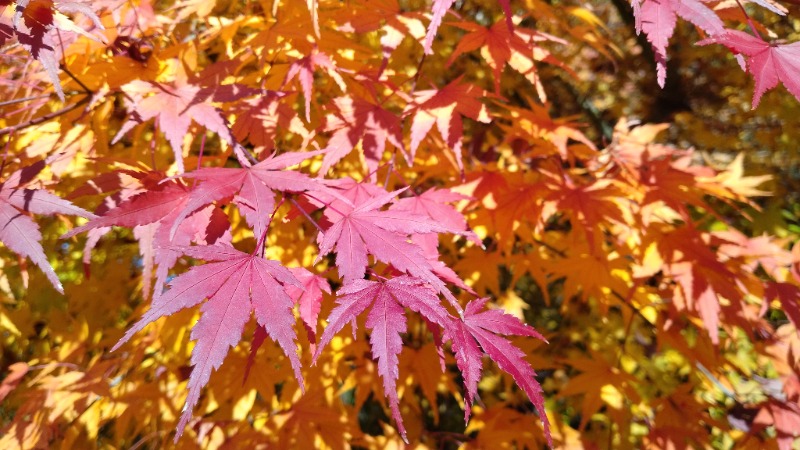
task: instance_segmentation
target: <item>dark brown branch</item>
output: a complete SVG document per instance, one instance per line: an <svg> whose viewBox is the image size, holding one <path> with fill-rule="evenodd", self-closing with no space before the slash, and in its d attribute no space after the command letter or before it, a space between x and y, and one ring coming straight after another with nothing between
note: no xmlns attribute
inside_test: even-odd
<svg viewBox="0 0 800 450"><path fill-rule="evenodd" d="M78 108L82 105L88 102L92 95L86 95L77 102L61 109L30 120L24 123L15 125L0 129L0 137L4 136L11 133L33 126L43 123L63 115Z"/></svg>

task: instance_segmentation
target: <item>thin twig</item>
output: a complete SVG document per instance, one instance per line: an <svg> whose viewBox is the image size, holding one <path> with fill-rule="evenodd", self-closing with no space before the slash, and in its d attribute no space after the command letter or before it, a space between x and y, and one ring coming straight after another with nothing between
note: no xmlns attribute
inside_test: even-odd
<svg viewBox="0 0 800 450"><path fill-rule="evenodd" d="M0 102L0 107L3 107L27 101L36 100L45 98L49 98L52 94L43 94L45 95L34 96L22 98L6 101Z"/></svg>
<svg viewBox="0 0 800 450"><path fill-rule="evenodd" d="M78 108L80 106L88 102L92 95L87 95L75 103L59 110L47 114L30 120L24 123L15 125L0 129L0 137L32 126L34 126L58 117Z"/></svg>
<svg viewBox="0 0 800 450"><path fill-rule="evenodd" d="M73 80L83 89L84 93L91 95L93 94L93 91L90 89L78 78L67 69L66 64L62 64L62 65L61 69Z"/></svg>

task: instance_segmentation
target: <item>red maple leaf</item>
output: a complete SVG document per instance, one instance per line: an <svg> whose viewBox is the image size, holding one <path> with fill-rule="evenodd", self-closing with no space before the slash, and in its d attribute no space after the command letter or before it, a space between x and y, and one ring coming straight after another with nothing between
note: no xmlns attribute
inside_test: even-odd
<svg viewBox="0 0 800 450"><path fill-rule="evenodd" d="M433 40L444 16L450 8L455 2L455 0L434 0L432 8L433 15L426 34L424 42L424 52L427 54L432 54L432 46ZM513 14L510 5L510 0L498 0L505 14L507 28L509 31L513 29L513 25L512 18Z"/></svg>
<svg viewBox="0 0 800 450"><path fill-rule="evenodd" d="M299 59L291 64L284 80L284 85L297 78L304 96L305 102L305 114L306 122L310 122L310 109L313 92L314 73L316 68L320 68L333 79L343 92L347 90L343 79L339 73L335 64L326 54L321 52L315 47L309 55Z"/></svg>
<svg viewBox="0 0 800 450"><path fill-rule="evenodd" d="M201 388L208 383L212 372L221 365L230 348L236 346L241 339L243 328L253 312L259 325L263 327L271 338L278 343L290 361L299 384L304 389L300 361L296 351L293 308L293 301L285 290L289 286L303 287L290 271L278 262L241 252L231 247L213 246L183 247L175 249L188 256L213 262L193 267L170 282L170 289L162 295L155 298L152 305L139 322L129 329L111 351L118 348L148 324L159 318L171 315L183 309L195 306L207 298L207 302L201 308L201 317L192 330L191 337L196 342L191 358L193 368L188 385L189 394L178 426L175 442L179 439L199 399Z"/></svg>
<svg viewBox="0 0 800 450"><path fill-rule="evenodd" d="M102 23L92 9L86 3L45 0L17 0L14 14L10 23L3 14L7 4L0 5L0 45L15 36L19 42L33 57L41 63L52 82L59 98L64 102L65 98L58 74L60 53L61 47L73 41L77 33L101 43L101 39L85 31L70 20L65 14L72 14L79 13L90 19L94 27L100 30L104 30Z"/></svg>
<svg viewBox="0 0 800 450"><path fill-rule="evenodd" d="M638 0L632 0L636 22L637 33L644 32L652 46L655 53L658 83L663 89L666 78L666 48L674 30L678 16L690 22L712 36L724 33L724 24L714 11L699 0L644 0L644 4Z"/></svg>
<svg viewBox="0 0 800 450"><path fill-rule="evenodd" d="M435 124L445 142L453 151L459 169L463 169L461 152L462 142L462 116L485 123L491 122L486 106L479 100L485 97L485 91L471 84L461 82L461 76L441 89L420 91L415 93L415 100L406 107L405 114L414 114L411 128L410 159L413 160L416 151L421 142Z"/></svg>
<svg viewBox="0 0 800 450"><path fill-rule="evenodd" d="M349 322L355 323L357 317L369 308L366 325L372 332L370 337L373 359L378 360L378 372L383 379L384 391L389 401L391 411L403 439L408 442L399 407L396 383L399 374L398 367L399 363L398 356L402 350L403 345L401 334L406 332L406 321L404 307L416 312L429 321L445 327L451 320L445 308L441 304L435 291L422 280L408 276L401 276L385 281L355 280L347 284L337 292L337 304L328 318L328 324L320 339L320 344L314 357L315 363L322 350L341 329Z"/></svg>
<svg viewBox="0 0 800 450"><path fill-rule="evenodd" d="M333 133L325 149L326 153L319 173L323 175L327 173L329 169L357 146L360 141L361 146L367 165L368 172L374 174L383 156L387 141L396 148L404 150L400 120L397 115L385 110L380 106L360 98L355 98L351 96L345 96L334 99L333 103L337 113L326 116L325 130Z"/></svg>
<svg viewBox="0 0 800 450"><path fill-rule="evenodd" d="M0 184L0 240L11 250L23 257L28 257L42 270L58 292L63 294L63 288L54 270L48 261L40 242L42 238L38 224L31 219L25 212L44 215L63 214L74 215L92 219L96 216L44 190L38 189L26 189L24 186L31 181L45 166L45 160L13 172L7 179Z"/></svg>
<svg viewBox="0 0 800 450"><path fill-rule="evenodd" d="M552 441L549 428L549 421L544 410L544 400L541 387L535 378L536 373L525 359L525 353L505 339L496 334L534 337L546 341L543 336L534 329L513 316L504 313L500 310L490 310L479 312L489 299L483 298L469 302L464 312L463 320L453 321L445 331L445 339L451 340L457 364L463 375L466 393L465 421L469 419L472 404L477 392L477 384L481 376L482 368L482 357L484 353L497 364L499 368L510 374L518 385L527 395L534 405L543 423L545 435L552 448Z"/></svg>
<svg viewBox="0 0 800 450"><path fill-rule="evenodd" d="M234 136L241 142L247 140L255 146L260 147L266 152L274 152L279 129L284 129L306 139L310 138L310 133L305 128L302 122L290 105L293 104L296 94L289 94L279 91L267 91L261 95L238 103L233 106L232 111L236 117L231 129Z"/></svg>
<svg viewBox="0 0 800 450"><path fill-rule="evenodd" d="M758 105L763 94L776 86L780 80L794 97L800 100L800 42L788 44L780 44L773 42L767 42L760 38L737 30L725 30L725 33L699 42L698 45L705 45L711 43L718 43L724 45L734 52L747 57L747 70L753 75L755 82L755 88L752 108L755 109Z"/></svg>
<svg viewBox="0 0 800 450"><path fill-rule="evenodd" d="M769 426L774 427L779 450L792 450L796 441L798 430L800 430L800 406L796 402L771 399L764 403L753 420L754 429L762 430Z"/></svg>
<svg viewBox="0 0 800 450"><path fill-rule="evenodd" d="M534 61L543 61L559 66L572 73L571 69L555 58L545 49L538 46L536 42L551 41L563 44L568 42L547 34L520 28L511 28L507 19L504 23L499 21L490 27L485 27L475 23L465 21L452 24L468 33L462 37L449 59L447 64L452 64L456 58L464 53L480 49L481 55L493 70L495 93L500 94L500 78L507 64L527 78L537 88L537 92L542 98L544 91L534 65Z"/></svg>
<svg viewBox="0 0 800 450"><path fill-rule="evenodd" d="M783 310L786 315L795 326L800 334L800 287L791 283L781 282L767 282L764 294L765 301L769 302L777 298L781 303Z"/></svg>

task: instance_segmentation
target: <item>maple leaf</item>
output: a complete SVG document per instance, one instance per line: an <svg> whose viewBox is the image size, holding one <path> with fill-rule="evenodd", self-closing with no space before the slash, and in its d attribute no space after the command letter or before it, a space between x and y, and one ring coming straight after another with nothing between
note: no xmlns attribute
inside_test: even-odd
<svg viewBox="0 0 800 450"><path fill-rule="evenodd" d="M767 42L760 38L737 30L724 30L723 34L700 41L697 45L706 45L712 43L718 43L724 45L737 54L747 56L747 70L754 76L755 86L752 109L757 108L763 94L776 86L780 80L794 97L800 100L800 47L800 42L788 44L779 44L775 42Z"/></svg>
<svg viewBox="0 0 800 450"><path fill-rule="evenodd" d="M619 199L623 196L618 186L611 179L602 179L589 183L584 184L565 174L559 175L548 175L547 186L551 191L545 199L542 217L547 218L557 213L563 213L574 226L580 224L579 230L586 233L587 239L592 249L599 240L603 229L614 223L626 224L626 220Z"/></svg>
<svg viewBox="0 0 800 450"><path fill-rule="evenodd" d="M710 182L705 190L712 191L720 198L729 198L741 201L747 201L747 197L764 196L769 196L770 192L758 189L759 186L772 179L772 175L749 176L745 176L744 163L744 153L739 153L727 167L724 171L719 172Z"/></svg>
<svg viewBox="0 0 800 450"><path fill-rule="evenodd" d="M305 104L305 114L306 122L310 122L310 107L313 93L314 70L319 67L333 79L343 92L347 90L343 79L339 73L335 64L326 54L321 52L315 47L310 54L295 61L291 64L284 80L284 85L297 78L303 93Z"/></svg>
<svg viewBox="0 0 800 450"><path fill-rule="evenodd" d="M24 187L45 167L45 161L41 161L12 173L0 186L0 239L9 249L23 257L30 258L45 274L48 279L59 293L64 294L63 287L47 258L41 245L42 236L37 223L24 213L29 213L47 215L59 214L74 215L91 219L96 216L42 189L28 189Z"/></svg>
<svg viewBox="0 0 800 450"><path fill-rule="evenodd" d="M314 343L316 339L316 330L323 297L323 292L330 294L331 290L330 285L327 279L313 273L302 267L289 269L302 286L302 288L294 286L287 286L287 293L298 306L299 315L309 335L310 342Z"/></svg>
<svg viewBox="0 0 800 450"><path fill-rule="evenodd" d="M112 146L135 126L156 117L159 127L165 134L173 150L177 167L179 173L184 172L183 153L183 141L188 131L192 121L217 134L232 147L237 148L236 143L225 119L217 108L208 102L208 91L196 85L184 83L167 84L135 80L121 87L132 101L131 109L132 117L124 123L112 141Z"/></svg>
<svg viewBox="0 0 800 450"><path fill-rule="evenodd" d="M482 298L470 302L464 310L463 320L452 321L449 327L445 329L445 338L450 340L455 354L457 365L463 376L466 393L465 404L465 421L469 420L472 405L477 392L477 386L482 370L482 357L484 353L497 364L499 368L511 375L519 387L524 391L536 408L544 427L544 432L550 446L552 445L548 419L545 412L541 385L535 380L536 373L525 359L525 353L505 339L496 334L534 337L546 341L543 336L534 329L513 316L506 314L500 310L487 310L479 313L489 299Z"/></svg>
<svg viewBox="0 0 800 450"><path fill-rule="evenodd" d="M660 236L657 244L659 251L665 262L664 271L676 281L680 288L676 293L678 308L696 309L714 345L719 342L719 316L722 310L720 296L737 304L736 299L743 298L738 285L730 283L730 279L740 279L732 267L727 266L716 254L710 240L714 236L709 236L693 228L687 226Z"/></svg>
<svg viewBox="0 0 800 450"><path fill-rule="evenodd" d="M399 276L386 281L354 280L337 291L337 305L331 312L328 318L328 324L320 339L320 344L314 357L315 363L322 350L343 327L371 307L367 317L366 325L372 332L370 339L373 357L378 363L378 371L383 380L384 392L389 401L391 411L403 439L407 442L406 432L400 412L396 384L398 377L399 356L403 346L401 334L406 332L406 321L404 307L420 314L428 320L445 328L451 320L446 309L442 306L435 291L429 287L425 281L409 276Z"/></svg>
<svg viewBox="0 0 800 450"><path fill-rule="evenodd" d="M780 282L767 282L764 293L765 301L770 301L776 298L780 301L784 312L800 333L800 287L790 283Z"/></svg>
<svg viewBox="0 0 800 450"><path fill-rule="evenodd" d="M462 146L462 116L485 123L492 122L486 106L479 100L485 96L485 91L471 84L462 83L460 77L440 89L427 90L416 92L414 102L408 104L403 114L414 114L411 129L410 160L412 161L419 145L435 124L445 142L453 150L459 170L463 170L461 150Z"/></svg>
<svg viewBox="0 0 800 450"><path fill-rule="evenodd" d="M188 200L178 214L172 226L171 235L175 233L183 219L202 206L233 196L238 193L233 200L253 230L257 240L264 233L272 215L275 206L274 191L287 192L299 192L319 190L328 191L333 195L338 195L323 184L299 172L285 169L324 152L289 152L277 156L273 155L250 167L238 168L202 168L182 175L182 177L198 180L198 184L191 192Z"/></svg>
<svg viewBox="0 0 800 450"><path fill-rule="evenodd" d="M230 348L236 346L241 339L243 328L253 312L259 325L263 327L271 338L278 343L291 363L297 380L302 389L303 383L300 361L296 351L296 334L293 327L295 320L292 310L293 302L285 290L289 286L303 287L290 271L278 262L241 252L231 247L213 246L183 247L175 249L188 256L213 262L193 267L170 282L170 289L154 300L152 306L138 322L130 328L112 350L117 349L148 324L162 317L171 315L183 309L195 306L207 298L207 302L201 308L201 317L192 329L191 338L196 341L191 358L193 369L188 384L189 392L178 427L175 442L179 439L199 399L201 388L209 382L212 371L219 368Z"/></svg>
<svg viewBox="0 0 800 450"><path fill-rule="evenodd" d="M427 217L402 211L380 210L379 208L393 200L400 190L373 197L349 207L345 204L338 213L330 208L326 209L326 214L333 224L328 229L319 233L317 239L320 250L318 259L336 249L336 265L345 284L363 278L368 262L367 254L371 254L380 260L429 283L455 304L457 303L445 284L433 273L433 268L417 245L408 242L408 235L415 233L457 233L461 230L454 230Z"/></svg>
<svg viewBox="0 0 800 450"><path fill-rule="evenodd" d="M790 450L794 447L800 427L800 406L795 402L771 399L762 406L753 420L753 424L759 428L764 428L771 425L775 430L779 450Z"/></svg>
<svg viewBox="0 0 800 450"><path fill-rule="evenodd" d="M575 151L568 145L570 141L575 141L585 145L589 149L596 150L595 146L578 128L579 124L573 122L566 119L554 119L550 117L545 105L538 105L532 101L528 101L529 106L525 108L505 106L510 125L500 123L499 126L503 129L505 141L514 147L521 148L524 154L537 157L550 155L556 152L564 160L569 160L575 157Z"/></svg>
<svg viewBox="0 0 800 450"><path fill-rule="evenodd" d="M171 248L177 246L186 246L193 242L200 244L230 243L229 225L225 214L218 208L211 206L195 209L186 220L181 220L175 233L171 232L173 225L189 199L190 191L184 185L171 180L159 183L151 181L144 185L149 188L137 193L107 207L97 208L100 216L65 234L61 238L69 238L85 231L89 232L83 262L88 263L87 255L102 236L109 231L111 226L121 226L134 228L134 233L140 243L140 248L143 258L145 277L144 282L145 292L149 292L150 280L149 276L154 262L158 267L156 272L155 295L159 295L169 270L181 255ZM157 180L163 180L163 174L155 174Z"/></svg>
<svg viewBox="0 0 800 450"><path fill-rule="evenodd" d="M319 37L320 35L319 19L318 14L318 0L306 0L307 6L309 10L311 17L313 28L314 28L315 36ZM278 1L276 0L276 5Z"/></svg>
<svg viewBox="0 0 800 450"><path fill-rule="evenodd" d="M390 206L389 210L400 211L406 211L414 214L427 216L431 219L437 221L449 229L467 232L468 228L465 216L448 203L471 199L467 196L447 189L432 188L419 195L415 195L399 199ZM476 244L480 245L480 240L474 241L477 237L469 231L468 235Z"/></svg>
<svg viewBox="0 0 800 450"><path fill-rule="evenodd" d="M657 68L657 78L659 86L664 87L666 76L666 49L675 27L678 16L690 22L712 36L724 33L724 25L721 19L707 6L700 0L644 0L644 4L637 0L632 0L636 17L636 25L637 34L643 31L654 49Z"/></svg>
<svg viewBox="0 0 800 450"><path fill-rule="evenodd" d="M536 44L542 41L551 41L567 45L566 41L547 34L518 28L512 28L507 21L497 22L490 27L485 27L472 22L459 22L452 25L468 32L459 42L448 61L451 65L461 54L479 49L482 57L493 70L495 93L499 94L501 74L507 65L511 67L524 76L535 86L540 97L545 100L544 91L534 65L534 61L544 61L561 67L571 72L569 68L555 58L546 50Z"/></svg>
<svg viewBox="0 0 800 450"><path fill-rule="evenodd" d="M28 372L30 368L28 364L23 362L10 364L7 369L9 373L5 377L0 384L0 402L2 402L10 393L16 389L24 377Z"/></svg>
<svg viewBox="0 0 800 450"><path fill-rule="evenodd" d="M69 238L86 231L97 228L115 226L133 227L158 222L184 203L188 194L188 189L182 184L172 182L161 185L161 189L152 189L141 192L120 203L114 208L108 210L99 217L94 218L82 226L74 228L60 237L64 239Z"/></svg>
<svg viewBox="0 0 800 450"><path fill-rule="evenodd" d="M58 74L60 53L60 48L72 41L76 33L98 42L102 42L101 38L96 37L77 25L65 15L79 13L87 17L97 29L104 30L102 23L95 13L86 3L45 0L17 0L13 18L9 24L3 13L7 5L0 5L0 45L15 36L19 42L33 57L41 63L53 84L56 92L61 101L66 101Z"/></svg>
<svg viewBox="0 0 800 450"><path fill-rule="evenodd" d="M333 103L337 113L326 116L326 122L324 130L333 133L325 149L326 153L319 172L320 175L325 175L329 169L357 146L359 142L367 164L368 172L374 174L383 156L387 141L396 148L406 150L403 144L401 124L399 117L379 106L357 97L347 96L334 99Z"/></svg>
<svg viewBox="0 0 800 450"><path fill-rule="evenodd" d="M232 109L236 117L231 129L234 136L241 142L248 140L255 146L263 147L264 151L271 152L275 150L275 142L279 129L285 129L292 133L303 137L304 141L310 139L311 135L290 105L294 96L280 91L268 91L260 96L237 103Z"/></svg>
<svg viewBox="0 0 800 450"><path fill-rule="evenodd" d="M470 197L445 189L432 188L422 194L400 199L392 204L389 209L395 211L406 211L410 213L425 216L447 227L451 230L457 230L478 246L483 247L482 242L474 232L470 231L463 214L447 203L470 199ZM438 243L438 236L435 232L412 235L412 242L421 248L425 257L433 267L434 273L444 280L451 283L468 292L473 293L472 289L464 283L452 269L439 260Z"/></svg>
<svg viewBox="0 0 800 450"><path fill-rule="evenodd" d="M424 41L424 50L425 54L432 54L432 43L438 29L445 15L455 2L455 0L434 0L432 7L432 17ZM513 14L510 7L510 0L498 0L505 14L505 23L508 31L513 30L513 24L512 20Z"/></svg>
<svg viewBox="0 0 800 450"><path fill-rule="evenodd" d="M424 50L425 54L433 54L432 47L433 40L444 16L450 8L455 2L455 0L434 0L432 7L432 12L433 14L424 41Z"/></svg>
<svg viewBox="0 0 800 450"><path fill-rule="evenodd" d="M632 402L640 401L639 395L632 386L637 382L636 378L614 366L604 359L604 355L591 352L590 358L580 357L574 357L566 358L564 362L573 369L580 370L580 374L572 376L560 391L558 395L565 396L583 395L581 417L579 430L584 430L594 414L604 406L606 393L622 394ZM611 408L611 405L606 404L606 408Z"/></svg>

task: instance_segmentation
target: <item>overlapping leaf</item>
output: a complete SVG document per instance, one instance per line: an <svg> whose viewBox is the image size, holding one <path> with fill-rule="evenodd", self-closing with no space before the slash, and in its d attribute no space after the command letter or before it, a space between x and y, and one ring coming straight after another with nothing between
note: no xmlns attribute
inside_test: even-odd
<svg viewBox="0 0 800 450"><path fill-rule="evenodd" d="M336 250L336 265L346 285L362 278L366 272L369 253L379 260L392 265L397 269L427 282L437 290L454 300L445 285L433 272L433 268L417 245L408 242L408 235L414 233L458 233L462 230L452 229L427 217L405 212L379 209L394 199L398 192L391 192L358 202L351 206L341 205L342 210L336 211L328 210L332 224L326 231L320 232L317 238L321 256Z"/></svg>
<svg viewBox="0 0 800 450"><path fill-rule="evenodd" d="M406 321L404 307L423 315L426 319L445 328L450 321L448 313L441 304L435 291L422 280L409 276L401 276L384 281L355 280L347 284L337 292L337 304L328 318L328 325L320 338L320 345L315 355L315 361L319 356L321 351L342 328L349 322L355 323L356 318L369 308L366 325L372 332L370 339L373 358L378 361L378 371L383 379L384 393L389 400L391 411L403 439L407 441L406 432L400 412L396 384L398 376L399 355L403 346L401 334L406 332Z"/></svg>
<svg viewBox="0 0 800 450"><path fill-rule="evenodd" d="M483 298L469 303L465 309L463 319L455 322L447 329L445 338L451 340L457 364L464 377L466 396L465 420L469 419L472 405L477 394L477 384L480 379L483 366L482 358L485 353L503 370L509 373L535 406L544 426L544 433L552 448L552 439L550 434L549 423L544 407L544 400L541 387L535 378L536 374L525 358L524 352L499 335L527 336L545 340L537 331L510 315L504 313L500 310L488 310L481 312L489 298Z"/></svg>
<svg viewBox="0 0 800 450"><path fill-rule="evenodd" d="M112 141L112 144L117 142L136 125L156 118L160 130L164 133L172 148L179 173L184 171L183 154L183 142L193 121L215 133L232 147L237 146L225 119L214 105L210 103L209 92L197 85L186 83L176 83L172 85L134 80L121 88L132 101L131 110L132 117L125 122ZM218 100L224 100L225 96Z"/></svg>
<svg viewBox="0 0 800 450"><path fill-rule="evenodd" d="M417 148L435 124L445 142L453 152L459 169L463 168L461 149L462 149L462 116L484 123L492 122L486 107L480 100L486 94L475 85L464 83L459 78L438 90L428 90L416 92L414 102L406 107L405 113L413 116L411 130L410 157L413 161Z"/></svg>
<svg viewBox="0 0 800 450"><path fill-rule="evenodd" d="M656 57L658 83L663 88L666 78L667 47L674 30L678 16L697 26L712 36L722 34L724 30L724 24L717 14L700 0L646 0L642 3L638 0L632 0L637 22L637 32L644 32L652 46Z"/></svg>
<svg viewBox="0 0 800 450"><path fill-rule="evenodd" d="M11 250L20 255L31 259L45 274L57 291L63 294L63 288L54 270L48 261L40 242L42 238L38 224L31 219L26 213L49 215L57 214L74 215L91 219L96 216L42 189L29 189L25 187L45 166L45 162L41 161L33 165L20 169L12 174L0 184L0 240Z"/></svg>
<svg viewBox="0 0 800 450"><path fill-rule="evenodd" d="M193 409L199 399L201 388L207 384L213 370L219 368L230 348L236 346L241 339L243 328L253 312L259 325L263 327L271 338L279 344L290 361L299 384L303 385L300 362L295 347L296 334L294 328L293 302L285 290L289 286L303 287L291 272L279 263L223 246L179 247L181 253L196 258L214 262L195 267L171 281L169 290L155 299L150 309L125 335L115 347L119 347L148 324L158 319L208 300L201 308L201 318L192 329L191 338L196 341L191 360L193 368L188 385L189 392L175 439L177 441L191 417Z"/></svg>
<svg viewBox="0 0 800 450"><path fill-rule="evenodd" d="M753 76L755 80L755 88L752 106L753 110L757 107L763 94L781 82L794 97L800 100L800 42L786 44L770 43L758 37L736 30L725 30L725 32L700 42L700 46L710 43L721 43L736 53L747 57L747 69Z"/></svg>

